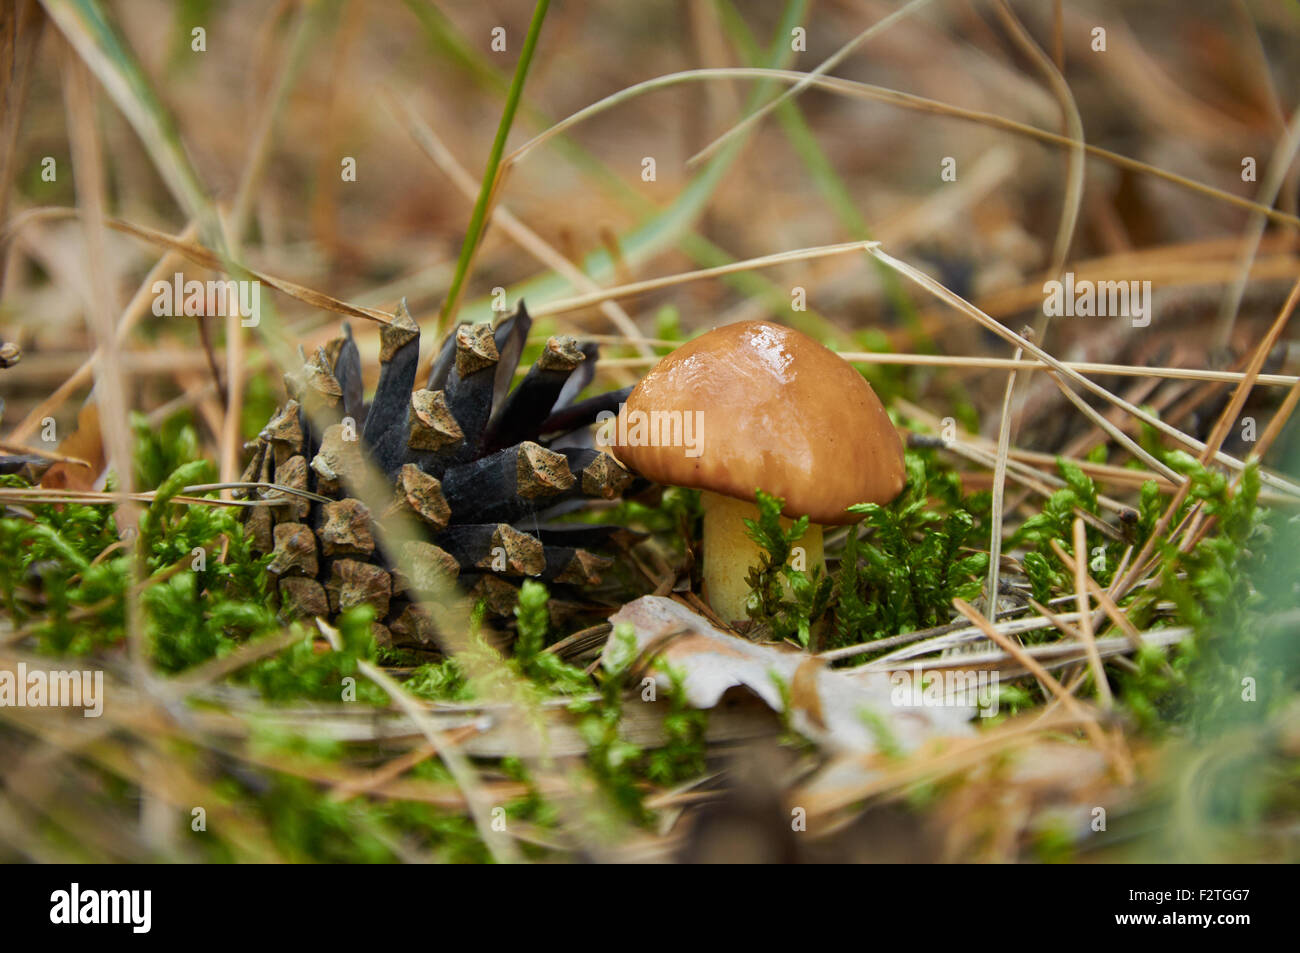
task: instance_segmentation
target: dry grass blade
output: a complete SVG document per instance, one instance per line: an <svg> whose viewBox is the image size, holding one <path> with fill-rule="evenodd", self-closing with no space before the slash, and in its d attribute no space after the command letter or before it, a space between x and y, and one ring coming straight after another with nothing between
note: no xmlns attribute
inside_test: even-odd
<svg viewBox="0 0 1300 953"><path fill-rule="evenodd" d="M1252 376L1258 373L1274 342L1289 319L1300 298L1300 280L1296 281L1281 311L1252 357L1247 375L1238 385L1231 399L1216 422L1209 442L1201 447L1203 463L1221 456L1217 451L1232 424L1236 420L1249 393ZM1190 484L1183 484L1171 500L1129 571L1114 587L1119 597L1123 596L1146 571L1157 544L1184 503L1190 491ZM1261 479L1268 477L1261 469Z"/></svg>
<svg viewBox="0 0 1300 953"><path fill-rule="evenodd" d="M886 262L908 278L1003 339L1018 345L1057 372L1184 445L1199 452L1206 451L1207 445L1124 400L1061 362L1022 336L1010 330L923 272L877 248L868 249L868 253ZM1261 470L1261 478L1264 482L1293 496L1300 497L1300 486L1269 472ZM1242 470L1245 463L1215 448L1212 459L1236 470ZM1098 419L1089 407L1087 414L1104 429L1113 426ZM1074 401L1079 398L1063 386L1062 391ZM1175 473L1173 482L1186 484L1185 479ZM1161 463L1158 468L1162 472L1168 469ZM1137 448L1141 457L1149 455Z"/></svg>
<svg viewBox="0 0 1300 953"><path fill-rule="evenodd" d="M1217 459L1216 449L1222 445L1230 429L1238 419L1253 388L1256 378L1280 338L1300 299L1300 279L1296 280L1279 314L1255 349L1244 377L1237 385L1229 402L1221 414L1201 455L1201 464L1207 464L1213 459ZM1296 128L1300 133L1300 120Z"/></svg>
<svg viewBox="0 0 1300 953"><path fill-rule="evenodd" d="M149 156L188 217L200 223L200 232L208 242L222 250L224 241L220 225L204 188L187 155L172 118L162 105L136 61L95 0L43 0L43 5L87 68L93 72L117 107L122 111L144 143Z"/></svg>
<svg viewBox="0 0 1300 953"><path fill-rule="evenodd" d="M1253 449L1250 458L1252 460L1261 460L1267 453L1290 418L1300 400L1300 381L1290 387L1290 389ZM1258 383L1262 376L1256 378Z"/></svg>
<svg viewBox="0 0 1300 953"><path fill-rule="evenodd" d="M839 356L850 363L869 365L892 365L949 368L959 370L1014 370L1028 373L1051 369L1045 363L1035 360L918 353L840 351ZM1079 361L1061 361L1062 365L1082 374L1176 380L1236 383L1246 378L1245 372L1202 368L1146 366ZM1254 383L1267 386L1290 387L1300 382L1300 377L1289 374L1258 374ZM658 356L643 358L616 358L603 361L621 367L641 367L661 360ZM603 344L627 344L626 339L581 333L580 339ZM681 342L644 338L642 342L656 347L675 348L681 346Z"/></svg>
<svg viewBox="0 0 1300 953"><path fill-rule="evenodd" d="M498 204L491 209L490 218L523 248L545 265L570 281L575 287L590 292L598 291L598 286L583 272L504 207ZM405 118L410 133L417 143L446 173L461 192L472 201L474 196L473 180L434 131L416 115L409 105L392 106L390 97L390 108L399 109ZM625 337L615 339L622 343L630 343L648 360L657 360L652 349L628 314L613 301L602 301L599 308Z"/></svg>
<svg viewBox="0 0 1300 953"><path fill-rule="evenodd" d="M1046 669L1019 646L1004 635L976 610L963 600L957 598L953 603L956 610L978 627L985 635L1013 657L1045 685L1083 726L1091 741L1100 749L1110 751L1112 746L1095 717L1070 694Z"/></svg>
<svg viewBox="0 0 1300 953"><path fill-rule="evenodd" d="M1142 636L1124 612L1114 601L1110 593L1099 585L1084 568L1082 574L1086 582L1088 590L1096 599L1106 614L1114 624L1122 630L1128 640L1129 647L1134 651L1140 650L1142 643ZM1072 574L1077 574L1079 570L1072 556L1061 547L1058 541L1052 540L1052 548L1057 556ZM1117 568L1114 578L1118 580L1122 577L1127 565L1127 559L1131 554L1131 547L1125 558Z"/></svg>
<svg viewBox="0 0 1300 953"><path fill-rule="evenodd" d="M78 389L91 380L95 363L101 359L102 352L97 348L77 369L44 399L10 432L9 439L13 441L23 441L38 428L42 419L53 414ZM146 312L153 295L153 284L173 269L178 258L175 252L167 250L148 273L116 322L115 342L120 345L125 343L137 322ZM176 237L177 241L188 242L195 230L192 224Z"/></svg>
<svg viewBox="0 0 1300 953"><path fill-rule="evenodd" d="M1096 644L1094 635L1088 583L1086 534L1083 520L1076 517L1073 526L1074 562L1074 575L1076 590L1077 610L1079 614L1079 633L1087 648L1089 663L1097 690L1105 709L1113 708L1114 700Z"/></svg>
<svg viewBox="0 0 1300 953"><path fill-rule="evenodd" d="M643 94L687 82L739 79L772 79L793 84L803 82L810 74L793 71L756 68L720 68L673 73L630 86L573 114L519 147L506 161L513 165L544 142L599 113ZM813 78L810 84L854 98L886 102L902 107L974 122L1061 147L1074 148L1078 144L1069 138L993 114L959 108L945 103L880 87L822 76ZM1085 144L1084 149L1089 156L1138 173L1154 177L1215 200L1263 214L1272 222L1300 229L1300 217L1262 205L1254 201L1096 146Z"/></svg>
<svg viewBox="0 0 1300 953"><path fill-rule="evenodd" d="M7 221L20 125L24 112L32 66L45 23L36 0L16 0L0 7L0 118L0 221ZM6 270L0 267L0 296L5 291Z"/></svg>
<svg viewBox="0 0 1300 953"><path fill-rule="evenodd" d="M961 369L1013 370L1019 372L1033 372L1051 369L1044 362L1033 360L949 355L915 354L891 352L839 352L842 358L854 364L928 366ZM1246 377L1245 372L1192 368L1149 366L1076 361L1062 361L1061 365L1082 374L1232 383L1238 383ZM1255 377L1255 383L1272 386L1290 387L1300 382L1300 377L1287 374L1260 374Z"/></svg>
<svg viewBox="0 0 1300 953"><path fill-rule="evenodd" d="M145 226L107 217L104 222L105 226L142 240L157 247L167 249L211 271L230 273L232 267L237 267L240 272L311 307L366 320L378 324L388 324L389 316L382 311L345 302L283 278L242 266L233 266L211 249ZM48 208L31 210L11 223L5 237L11 236L28 223L39 220L52 220L77 217L77 212L71 209Z"/></svg>
<svg viewBox="0 0 1300 953"><path fill-rule="evenodd" d="M1064 269L1077 225L1083 195L1085 166L1084 130L1078 107L1067 83L1060 71L1041 49L1005 0L997 0L994 9L1018 45L1044 75L1061 107L1067 134L1074 144L1069 152L1064 200L1048 274L1057 275ZM1046 329L1045 315L1036 335L1042 341Z"/></svg>
<svg viewBox="0 0 1300 953"><path fill-rule="evenodd" d="M401 685L379 667L367 661L359 661L359 669L363 674L380 686L425 736L461 788L480 834L498 862L515 862L521 858L513 841L494 828L491 804L481 794L479 781L471 764L425 715L419 703L414 700ZM337 633L318 618L317 623L323 633L337 642Z"/></svg>
<svg viewBox="0 0 1300 953"><path fill-rule="evenodd" d="M983 637L983 630L977 626L964 626L958 621L942 627L937 631L910 633L895 638L903 641L903 647L894 650L868 664L877 668L895 666L906 660L944 651L956 645L979 640ZM1007 635L1016 635L1051 628L1054 623L1050 620L1039 616L1000 621L996 625L999 631ZM823 654L827 660L846 658L876 650L881 647L879 643L873 642ZM1069 621L1077 621L1074 613L1060 613L1059 617Z"/></svg>
<svg viewBox="0 0 1300 953"><path fill-rule="evenodd" d="M1086 417L1109 436L1147 466L1165 479L1176 484L1186 482L1187 478L1177 472L1144 448L1134 439L1089 405L1050 368L1047 373L1067 400ZM1122 400L1116 396L1116 401Z"/></svg>
<svg viewBox="0 0 1300 953"><path fill-rule="evenodd" d="M192 691L195 687L217 681L260 659L274 655L303 638L297 630L290 629L271 636L246 642L230 653L194 668L175 680L172 685L183 692Z"/></svg>
<svg viewBox="0 0 1300 953"><path fill-rule="evenodd" d="M1243 243L1239 273L1225 293L1214 332L1213 343L1216 348L1223 349L1228 345L1250 274L1250 269L1268 222L1264 215L1257 211L1252 213L1248 229L1248 239ZM1276 201L1286 178L1300 148L1300 108L1296 109L1285 129L1285 134L1275 149L1264 178L1260 185L1260 205L1272 206Z"/></svg>
<svg viewBox="0 0 1300 953"><path fill-rule="evenodd" d="M78 201L85 212L83 221L93 299L86 303L87 317L99 354L94 370L96 384L95 393L108 461L118 475L120 489L115 517L119 526L135 527L139 515L130 501L133 485L132 440L128 425L130 389L121 368L111 306L113 285L104 242L106 212L104 170L99 137L95 126L93 95L89 77L80 61L68 54L64 63L69 138L72 145ZM130 599L126 606L128 646L138 676L144 670L146 649L139 623L139 609ZM134 586L138 577L138 559L129 559L128 586Z"/></svg>
<svg viewBox="0 0 1300 953"><path fill-rule="evenodd" d="M829 72L866 41L876 35L886 30L900 20L924 7L930 0L912 0L903 7L889 14L860 33L807 74L805 78L776 98L751 114L699 151L688 160L688 165L696 164L712 155L726 143L763 118L782 104L797 96L820 76Z"/></svg>
<svg viewBox="0 0 1300 953"><path fill-rule="evenodd" d="M613 299L633 296L654 290L745 271L770 267L793 262L874 249L879 243L857 241L794 250L735 262L725 265L636 282L597 291L567 299L542 304L529 310L534 317L541 317L578 310Z"/></svg>
<svg viewBox="0 0 1300 953"><path fill-rule="evenodd" d="M990 618L996 621L999 601L999 575L1004 514L1003 509L1008 452L1011 438L1011 407L1016 381L1016 372L1013 368L1007 377L999 427L996 457L994 464L994 479L991 515L989 572L986 584L986 609ZM1012 359L1018 365L1022 348L1017 348Z"/></svg>
<svg viewBox="0 0 1300 953"><path fill-rule="evenodd" d="M41 448L35 448L0 440L0 453L35 456L51 462L58 462L72 464L84 467L91 466L88 462L80 458L64 455Z"/></svg>

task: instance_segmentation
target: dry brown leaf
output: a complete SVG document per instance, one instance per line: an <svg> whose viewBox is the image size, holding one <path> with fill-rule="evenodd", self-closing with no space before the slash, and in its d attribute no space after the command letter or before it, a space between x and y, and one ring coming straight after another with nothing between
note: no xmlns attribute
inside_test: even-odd
<svg viewBox="0 0 1300 953"><path fill-rule="evenodd" d="M666 597L644 596L624 606L609 621L617 626L626 622L634 628L638 654L653 645L653 654L682 673L687 703L698 708L713 708L731 688L744 687L761 698L774 711L788 711L791 726L828 750L861 753L880 749L883 733L891 747L910 752L934 737L970 736L973 705L919 706L898 704L893 684L888 673L849 675L825 667L817 658L781 645L754 643L722 631L680 603ZM662 670L652 672L658 686L668 690L671 682ZM618 649L612 637L605 647L605 658Z"/></svg>
<svg viewBox="0 0 1300 953"><path fill-rule="evenodd" d="M78 414L76 429L57 445L61 455L87 461L89 467L69 462L54 463L41 478L41 487L50 489L93 490L106 465L101 431L97 407L93 402L87 402Z"/></svg>

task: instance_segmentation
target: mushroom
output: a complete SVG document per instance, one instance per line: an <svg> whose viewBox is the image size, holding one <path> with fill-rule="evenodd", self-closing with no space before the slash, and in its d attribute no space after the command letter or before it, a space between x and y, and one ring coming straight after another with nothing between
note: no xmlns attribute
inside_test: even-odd
<svg viewBox="0 0 1300 953"><path fill-rule="evenodd" d="M624 464L656 483L703 490L703 596L724 621L746 620L749 569L760 564L762 550L748 535L744 520L759 518L755 498L758 488L783 499L783 525L806 514L811 524L801 541L805 569L824 568L822 525L855 523L859 518L846 507L863 502L888 503L902 491L905 475L901 440L871 386L845 360L800 332L769 322L741 322L713 329L666 356L635 388L601 437Z"/></svg>

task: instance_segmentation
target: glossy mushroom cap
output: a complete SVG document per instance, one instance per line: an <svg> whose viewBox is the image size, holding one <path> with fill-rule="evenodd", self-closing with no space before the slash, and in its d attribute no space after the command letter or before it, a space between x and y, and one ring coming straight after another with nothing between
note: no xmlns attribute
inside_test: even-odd
<svg viewBox="0 0 1300 953"><path fill-rule="evenodd" d="M707 490L753 502L756 488L784 498L786 516L806 516L820 524L846 524L860 519L845 508L860 502L888 503L900 493L905 480L902 443L873 389L852 366L816 341L792 329L768 322L739 322L710 331L666 356L634 389L619 414L617 431L610 438L618 459L647 478L663 484ZM699 443L693 448L685 439L665 440L675 419L662 413L701 411L690 419L702 423L702 434L678 429L677 436L693 436Z"/></svg>

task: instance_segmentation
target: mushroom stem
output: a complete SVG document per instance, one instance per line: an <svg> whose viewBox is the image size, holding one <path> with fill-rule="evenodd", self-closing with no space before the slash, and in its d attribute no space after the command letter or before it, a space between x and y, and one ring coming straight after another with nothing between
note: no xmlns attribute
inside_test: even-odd
<svg viewBox="0 0 1300 953"><path fill-rule="evenodd" d="M701 495L704 516L702 584L703 597L723 620L732 623L748 620L746 605L751 590L747 578L751 569L761 565L763 549L749 537L744 519L758 520L759 512L756 504L704 490ZM807 531L797 544L791 560L797 567L809 572L819 567L825 572L822 526L811 522ZM782 527L788 529L792 521L781 518Z"/></svg>

